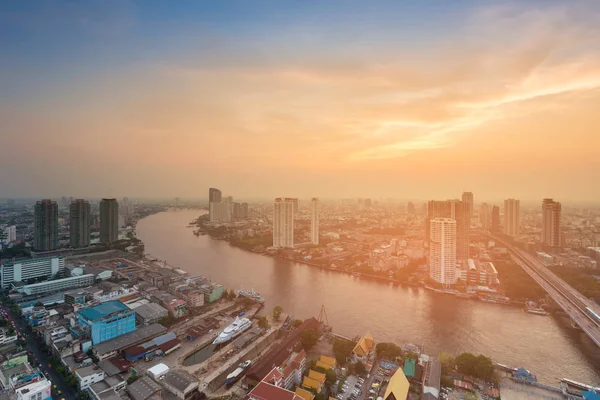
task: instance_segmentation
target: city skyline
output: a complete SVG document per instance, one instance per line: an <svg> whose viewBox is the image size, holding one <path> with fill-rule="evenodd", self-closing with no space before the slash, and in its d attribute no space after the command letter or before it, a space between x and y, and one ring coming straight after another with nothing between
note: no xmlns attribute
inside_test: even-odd
<svg viewBox="0 0 600 400"><path fill-rule="evenodd" d="M268 199L283 193L308 199L317 192L320 199L354 197L445 198L469 189L481 201L514 197L524 202L550 197L560 198L562 203L592 200L600 196L600 189L592 183L600 166L596 154L600 139L593 129L600 121L595 109L600 95L600 4L587 2L532 1L525 3L458 1L435 1L417 5L397 2L320 4L283 2L247 3L183 2L166 7L144 2L125 2L120 4L48 2L40 6L17 2L0 6L0 47L5 55L0 77L4 147L25 150L5 153L0 165L7 172L19 164L19 174L2 174L3 192L13 197L52 197L71 192L77 197L158 197L168 193L181 197L204 197L202 187L216 185L237 189L232 194ZM403 185L388 185L392 177Z"/></svg>

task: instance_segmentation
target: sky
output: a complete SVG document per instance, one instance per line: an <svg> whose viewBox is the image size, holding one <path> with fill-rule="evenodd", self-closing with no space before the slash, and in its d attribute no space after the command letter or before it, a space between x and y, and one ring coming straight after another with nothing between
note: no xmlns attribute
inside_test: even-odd
<svg viewBox="0 0 600 400"><path fill-rule="evenodd" d="M473 191L477 200L511 198L535 200L550 196L562 201L595 201L600 195L600 1L534 0L522 1L353 1L222 0L188 1L76 1L22 0L0 2L0 197L205 197L211 185L236 198L280 196L338 198L346 197L455 198L463 191Z"/></svg>

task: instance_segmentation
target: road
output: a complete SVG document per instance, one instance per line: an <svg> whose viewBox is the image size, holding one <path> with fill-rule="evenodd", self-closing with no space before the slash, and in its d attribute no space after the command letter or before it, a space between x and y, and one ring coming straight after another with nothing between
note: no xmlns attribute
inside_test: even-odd
<svg viewBox="0 0 600 400"><path fill-rule="evenodd" d="M27 350L31 352L36 360L42 365L41 369L52 382L53 388L55 384L59 390L63 393L54 395L54 388L53 390L53 398L62 399L60 398L71 399L76 399L76 393L70 386L65 383L63 377L53 369L47 367L50 363L49 357L42 349L42 341L37 335L28 333L26 329L26 322L13 313L10 309L4 306L0 307L7 312L13 320L16 330L21 334L25 341ZM38 365L31 365L35 368Z"/></svg>
<svg viewBox="0 0 600 400"><path fill-rule="evenodd" d="M513 260L526 271L551 297L569 316L599 347L600 345L600 323L594 320L591 315L587 312L586 308L590 308L600 315L600 309L596 303L588 299L553 273L539 261L526 252L515 247L500 238L491 235L487 235L492 239L503 244L509 251Z"/></svg>

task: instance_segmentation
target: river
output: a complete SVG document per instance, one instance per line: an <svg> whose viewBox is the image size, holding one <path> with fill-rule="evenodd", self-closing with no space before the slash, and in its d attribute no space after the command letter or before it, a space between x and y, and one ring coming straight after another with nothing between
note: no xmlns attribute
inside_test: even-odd
<svg viewBox="0 0 600 400"><path fill-rule="evenodd" d="M145 243L146 252L192 274L206 276L230 289L253 288L266 299L266 310L278 305L297 318L318 317L321 305L325 306L329 323L336 333L351 337L370 331L377 342L410 342L424 346L425 352L434 355L442 351L454 354L466 351L485 354L497 362L529 369L538 376L540 382L555 384L564 377L600 386L598 370L598 350L583 333L569 328L555 318L528 314L516 307L460 299L414 287L403 287L356 277L248 252L206 236L195 236L187 224L199 216L199 210L172 210L147 217L139 221L136 229L137 237Z"/></svg>

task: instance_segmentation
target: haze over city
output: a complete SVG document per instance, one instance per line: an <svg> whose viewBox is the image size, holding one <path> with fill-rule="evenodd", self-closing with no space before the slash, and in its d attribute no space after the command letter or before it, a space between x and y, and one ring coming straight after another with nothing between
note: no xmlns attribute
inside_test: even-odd
<svg viewBox="0 0 600 400"><path fill-rule="evenodd" d="M600 75L600 3L588 1L499 1L365 2L355 1L315 2L130 2L5 1L0 7L0 130L3 155L0 159L2 196L25 197L81 196L204 197L206 187L218 185L237 197L270 198L283 194L299 197L390 197L422 199L454 197L465 189L477 193L478 199L501 199L507 196L538 202L544 197L560 198L563 202L592 200L599 197L598 174Z"/></svg>

